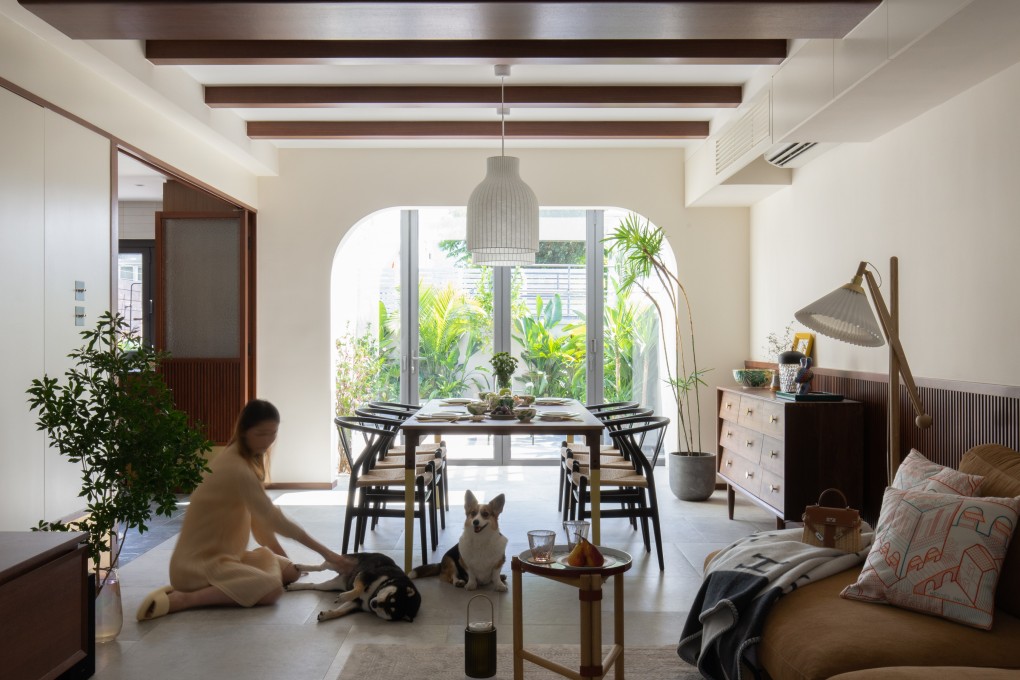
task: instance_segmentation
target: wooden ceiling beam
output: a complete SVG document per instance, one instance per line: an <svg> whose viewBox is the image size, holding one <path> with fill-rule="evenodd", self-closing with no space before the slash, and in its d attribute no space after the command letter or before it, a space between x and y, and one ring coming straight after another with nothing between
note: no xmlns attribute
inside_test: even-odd
<svg viewBox="0 0 1020 680"><path fill-rule="evenodd" d="M776 65L787 57L787 41L783 39L733 40L664 39L655 40L305 40L148 40L145 45L146 58L156 65L276 65L374 63L428 64L434 63L523 64L621 64Z"/></svg>
<svg viewBox="0 0 1020 680"><path fill-rule="evenodd" d="M250 40L411 40L537 39L562 40L726 38L735 39L842 38L879 5L881 0L547 0L503 2L496 0L230 0L210 1L188 0L165 1L141 0L19 0L24 7L73 39Z"/></svg>
<svg viewBox="0 0 1020 680"><path fill-rule="evenodd" d="M281 140L288 139L318 140L385 139L500 139L502 125L498 122L458 121L343 121L251 121L247 123L247 135L253 139ZM709 123L705 121L614 121L610 122L532 121L506 122L505 137L520 139L705 139L709 132Z"/></svg>
<svg viewBox="0 0 1020 680"><path fill-rule="evenodd" d="M204 103L213 108L330 108L353 107L452 107L479 108L499 106L501 99L500 86L206 86ZM506 86L504 93L506 105L515 108L603 108L626 107L655 108L732 108L741 104L742 86Z"/></svg>

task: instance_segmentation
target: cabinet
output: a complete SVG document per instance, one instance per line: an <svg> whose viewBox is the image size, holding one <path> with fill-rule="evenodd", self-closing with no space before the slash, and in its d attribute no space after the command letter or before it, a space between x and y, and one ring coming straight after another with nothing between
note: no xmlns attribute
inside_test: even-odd
<svg viewBox="0 0 1020 680"><path fill-rule="evenodd" d="M740 492L753 502L777 516L777 527L782 528L787 520L800 521L805 507L817 502L820 492L834 486L843 492L852 507L861 508L863 499L863 404L850 400L839 402L791 402L776 398L770 390L718 388L718 473L727 485L729 518L733 518L735 493Z"/></svg>
<svg viewBox="0 0 1020 680"><path fill-rule="evenodd" d="M0 532L0 673L1 677L31 680L38 678L88 678L94 668L92 614L93 599L89 591L87 576L87 552L81 542L85 534L49 532Z"/></svg>

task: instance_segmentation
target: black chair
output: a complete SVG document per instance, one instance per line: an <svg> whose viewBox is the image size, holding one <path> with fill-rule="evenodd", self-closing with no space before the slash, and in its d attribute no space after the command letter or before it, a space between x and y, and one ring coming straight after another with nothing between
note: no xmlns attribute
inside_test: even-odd
<svg viewBox="0 0 1020 680"><path fill-rule="evenodd" d="M652 521L660 570L664 570L664 565L654 469L662 449L665 433L670 420L664 417L638 417L624 419L613 424L609 432L612 440L632 465L631 469L605 469L600 472L600 518L624 518L640 521L646 553L651 551L648 519ZM576 468L571 475L572 493L570 499L569 517L573 519L590 519L588 472L575 463ZM644 451L651 449L651 459Z"/></svg>
<svg viewBox="0 0 1020 680"><path fill-rule="evenodd" d="M364 407L373 409L379 412L397 416L408 417L420 410L421 406L396 402L378 401L370 401ZM450 511L449 498L448 478L443 474L441 479L443 506L442 524L445 529L445 512ZM446 442L437 437L435 442L442 450L442 457L445 469L447 458L447 449ZM394 444L388 453L404 453L403 445ZM416 443L416 448L420 443L420 441Z"/></svg>
<svg viewBox="0 0 1020 680"><path fill-rule="evenodd" d="M357 520L354 526L354 551L357 552L364 543L369 518L375 520L381 517L404 518L405 485L403 468L385 469L373 469L380 452L388 448L399 427L399 421L361 416L334 418L341 443L341 447L351 467L347 504L341 552L346 553L350 542L352 523ZM432 550L438 548L438 532L432 490L434 486L433 461L416 470L414 495L415 505L414 515L419 521L423 564L428 562L428 535L426 528L426 520L431 530ZM355 457L349 433L362 433L365 445Z"/></svg>

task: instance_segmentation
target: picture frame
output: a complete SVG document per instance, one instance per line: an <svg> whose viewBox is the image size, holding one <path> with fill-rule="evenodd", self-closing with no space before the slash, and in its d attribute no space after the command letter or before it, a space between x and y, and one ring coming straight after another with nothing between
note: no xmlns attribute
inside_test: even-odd
<svg viewBox="0 0 1020 680"><path fill-rule="evenodd" d="M807 332L799 332L794 335L792 349L801 353L810 358L813 347L814 334Z"/></svg>

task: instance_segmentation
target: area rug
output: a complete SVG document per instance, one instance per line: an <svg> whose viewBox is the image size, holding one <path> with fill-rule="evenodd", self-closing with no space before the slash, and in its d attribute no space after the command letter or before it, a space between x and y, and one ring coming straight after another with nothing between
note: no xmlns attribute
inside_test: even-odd
<svg viewBox="0 0 1020 680"><path fill-rule="evenodd" d="M337 680L411 680L415 678L455 679L465 677L463 646L415 646L360 644L354 647ZM625 676L639 680L700 680L700 673L677 656L676 646L659 647L627 647L625 651ZM535 645L528 647L529 651L576 670L579 660L579 647L566 645ZM497 645L497 680L513 680L512 645ZM524 661L524 675L526 680L554 680L562 677L533 663ZM615 674L608 672L607 677L612 678Z"/></svg>

